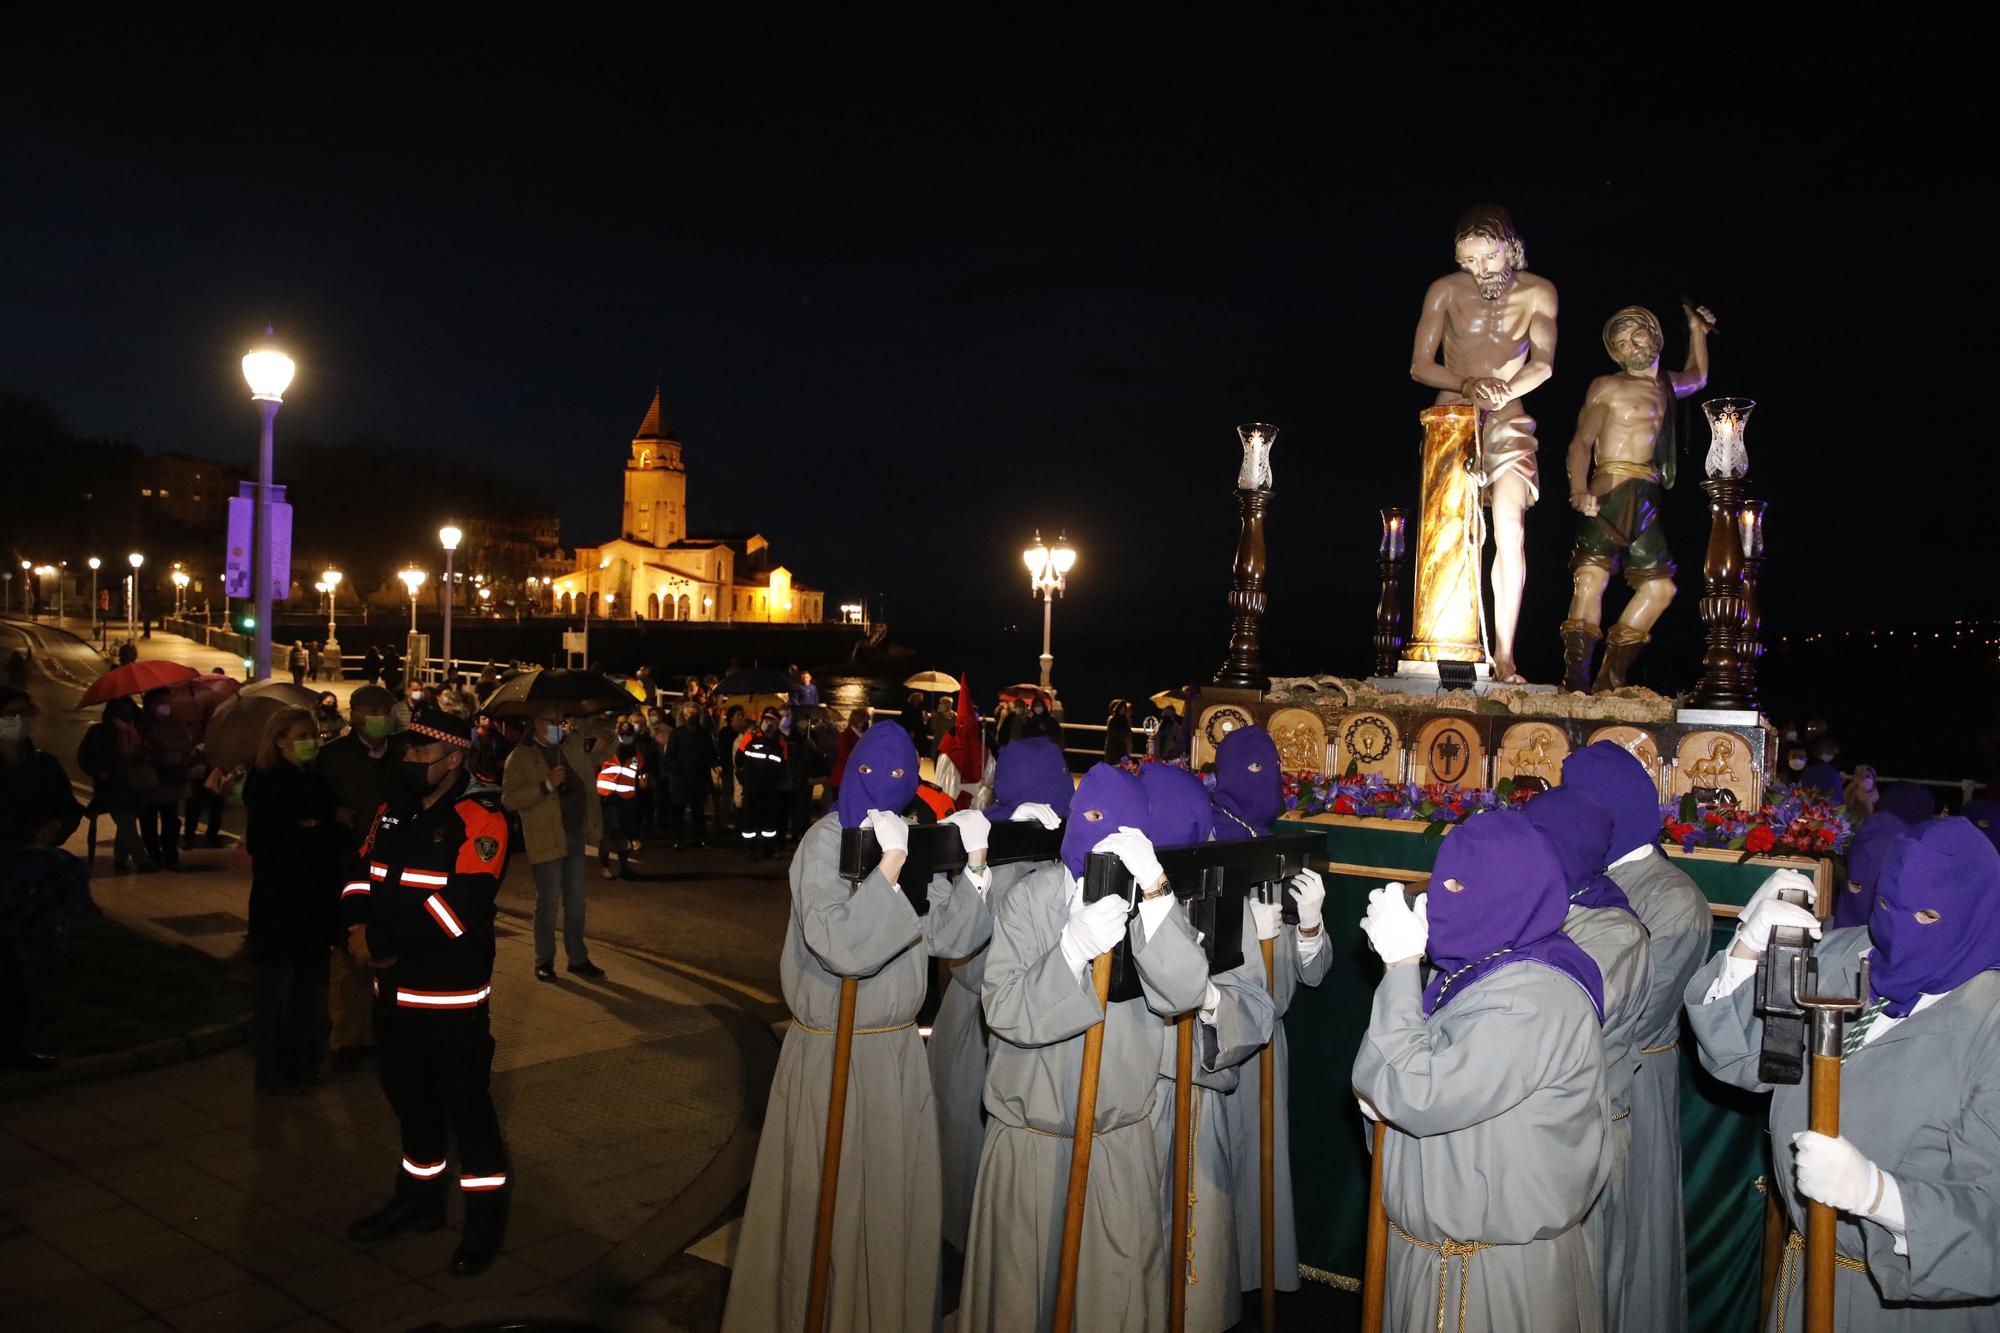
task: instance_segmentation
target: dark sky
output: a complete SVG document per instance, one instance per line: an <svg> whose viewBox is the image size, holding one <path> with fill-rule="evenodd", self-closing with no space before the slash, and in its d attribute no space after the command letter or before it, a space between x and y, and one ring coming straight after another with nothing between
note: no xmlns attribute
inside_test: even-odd
<svg viewBox="0 0 2000 1333"><path fill-rule="evenodd" d="M1425 285L1448 269L1456 214L1483 197L1506 202L1563 303L1556 378L1534 393L1547 495L1531 515L1527 663L1553 673L1570 529L1560 464L1586 381L1610 370L1597 329L1627 301L1660 311L1678 365L1682 293L1720 313L1710 392L1754 396L1753 476L1771 503L1770 615L1793 627L1992 612L1992 587L1925 572L1989 537L1993 468L1978 405L1991 378L1951 326L1968 286L1990 284L1988 215L1971 212L1991 155L1962 142L1973 72L1888 30L1852 31L1843 50L1807 33L1766 48L1731 28L1668 43L1663 12L1621 35L1606 12L1588 20L1589 51L1495 11L1459 36L1442 10L1412 30L1038 25L1000 21L934 34L772 24L730 32L591 24L547 9L498 25L313 13L312 26L280 31L269 13L195 29L177 13L14 22L0 53L0 387L43 394L83 434L248 458L256 428L235 363L268 319L302 367L278 426L284 437L400 439L534 480L560 509L569 542L613 536L619 467L657 377L686 443L695 529L761 528L805 582L885 596L891 620L984 626L1031 616L1017 551L1034 528L1067 528L1084 553L1065 614L1136 635L1164 622L1223 641L1239 420L1277 422L1271 634L1284 642L1356 640L1369 632L1377 506L1414 500L1419 389L1406 378L1409 341ZM1670 500L1683 595L1669 617L1694 633L1704 519L1697 450Z"/></svg>

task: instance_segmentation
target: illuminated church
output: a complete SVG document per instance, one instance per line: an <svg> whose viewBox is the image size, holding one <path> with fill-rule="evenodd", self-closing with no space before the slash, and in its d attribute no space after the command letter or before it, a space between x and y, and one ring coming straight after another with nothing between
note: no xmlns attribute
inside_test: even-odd
<svg viewBox="0 0 2000 1333"><path fill-rule="evenodd" d="M626 464L619 539L576 550L576 571L551 580L558 612L608 618L686 621L818 623L823 620L824 591L796 582L788 568L773 562L768 541L760 534L691 535L687 520L686 476L681 445L656 393L632 442Z"/></svg>

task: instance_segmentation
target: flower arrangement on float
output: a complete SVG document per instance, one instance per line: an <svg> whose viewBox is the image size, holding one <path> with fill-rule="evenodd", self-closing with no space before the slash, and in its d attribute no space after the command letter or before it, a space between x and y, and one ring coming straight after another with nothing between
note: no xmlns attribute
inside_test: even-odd
<svg viewBox="0 0 2000 1333"><path fill-rule="evenodd" d="M1518 808L1540 788L1504 779L1492 789L1441 783L1420 784L1396 782L1370 772L1335 776L1312 772L1282 774L1285 813L1296 819L1325 814L1419 822L1427 824L1426 833L1442 834L1444 829L1479 811Z"/></svg>
<svg viewBox="0 0 2000 1333"><path fill-rule="evenodd" d="M1782 785L1768 788L1763 805L1751 809L1728 801L1697 801L1692 794L1662 808L1663 838L1686 852L1701 848L1741 851L1745 857L1767 854L1825 858L1843 853L1854 831L1843 804L1817 789Z"/></svg>

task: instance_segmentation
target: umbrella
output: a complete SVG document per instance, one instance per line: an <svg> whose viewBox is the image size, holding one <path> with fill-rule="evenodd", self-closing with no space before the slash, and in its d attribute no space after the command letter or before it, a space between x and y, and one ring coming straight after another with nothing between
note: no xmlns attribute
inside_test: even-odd
<svg viewBox="0 0 2000 1333"><path fill-rule="evenodd" d="M960 688L959 680L941 672L930 671L919 673L903 681L904 688L930 693L948 693L957 692Z"/></svg>
<svg viewBox="0 0 2000 1333"><path fill-rule="evenodd" d="M156 659L134 661L108 671L91 684L78 702L78 708L129 695L141 695L152 689L171 685L201 674L184 664Z"/></svg>
<svg viewBox="0 0 2000 1333"><path fill-rule="evenodd" d="M725 696L761 695L776 694L789 699L794 683L789 676L776 670L757 668L748 668L731 673L716 686L716 693Z"/></svg>
<svg viewBox="0 0 2000 1333"><path fill-rule="evenodd" d="M312 705L302 705L275 692L255 693L247 686L217 707L208 722L203 739L210 762L215 768L230 769L253 761L268 723L273 716L290 707L305 707L310 714ZM298 691L314 699L310 692Z"/></svg>
<svg viewBox="0 0 2000 1333"><path fill-rule="evenodd" d="M633 698L619 684L594 671L553 667L523 673L498 686L482 704L482 710L496 717L530 718L546 706L554 706L569 715L590 715L629 705Z"/></svg>
<svg viewBox="0 0 2000 1333"><path fill-rule="evenodd" d="M1185 690L1180 688L1159 691L1150 697L1150 701L1156 708L1164 709L1170 705L1180 708L1185 706Z"/></svg>
<svg viewBox="0 0 2000 1333"><path fill-rule="evenodd" d="M204 728L220 705L239 691L244 683L233 676L205 674L177 683L170 687L170 700L177 716L194 730L197 740L202 736Z"/></svg>
<svg viewBox="0 0 2000 1333"><path fill-rule="evenodd" d="M297 706L316 713L318 707L320 692L273 677L246 685L238 692L241 696L254 699L270 699L282 706Z"/></svg>
<svg viewBox="0 0 2000 1333"><path fill-rule="evenodd" d="M999 691L998 702L1031 703L1037 697L1048 697L1046 692L1036 683L1019 683L1004 687Z"/></svg>

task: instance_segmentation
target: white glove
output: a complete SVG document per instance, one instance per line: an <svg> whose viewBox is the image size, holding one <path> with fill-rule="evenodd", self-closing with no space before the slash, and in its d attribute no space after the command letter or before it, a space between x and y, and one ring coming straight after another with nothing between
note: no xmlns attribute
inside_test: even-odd
<svg viewBox="0 0 2000 1333"><path fill-rule="evenodd" d="M1053 830L1061 825L1062 819L1049 804L1035 802L1026 802L1016 807L1010 818L1010 822L1023 822L1031 820L1038 822L1046 829Z"/></svg>
<svg viewBox="0 0 2000 1333"><path fill-rule="evenodd" d="M1818 890L1811 878L1795 870L1781 869L1773 872L1753 894L1745 904L1741 915L1746 916L1755 908L1765 901L1775 900L1781 890L1798 890L1804 893L1809 904L1817 906Z"/></svg>
<svg viewBox="0 0 2000 1333"><path fill-rule="evenodd" d="M942 822L956 827L959 831L962 843L969 856L986 851L989 845L990 823L984 813L969 809L955 812L945 818Z"/></svg>
<svg viewBox="0 0 2000 1333"><path fill-rule="evenodd" d="M1271 940L1277 938L1282 929L1282 903L1267 904L1252 900L1248 904L1255 923L1257 938L1261 940Z"/></svg>
<svg viewBox="0 0 2000 1333"><path fill-rule="evenodd" d="M1109 896L1087 904L1078 898L1062 931L1059 945L1072 971L1079 979L1092 960L1113 948L1126 936L1128 908L1124 900L1115 896Z"/></svg>
<svg viewBox="0 0 2000 1333"><path fill-rule="evenodd" d="M1427 896L1420 898L1416 907L1411 909L1404 896L1404 884L1391 882L1369 893L1367 913L1360 923L1374 950L1387 964L1422 955L1428 940Z"/></svg>
<svg viewBox="0 0 2000 1333"><path fill-rule="evenodd" d="M1292 878L1291 885L1296 894L1300 929L1308 932L1323 925L1323 909L1326 893L1323 879L1317 872L1307 869L1300 872Z"/></svg>
<svg viewBox="0 0 2000 1333"><path fill-rule="evenodd" d="M870 809L865 818L866 825L874 832L878 844L884 852L908 852L908 823L899 815L891 812Z"/></svg>
<svg viewBox="0 0 2000 1333"><path fill-rule="evenodd" d="M1160 880L1164 873L1151 844L1140 829L1122 825L1117 831L1100 840L1092 849L1093 853L1110 853L1116 856L1135 880L1141 892L1148 891Z"/></svg>
<svg viewBox="0 0 2000 1333"><path fill-rule="evenodd" d="M1761 956L1768 946L1772 929L1779 926L1794 927L1806 930L1812 939L1820 939L1822 931L1820 919L1807 909L1771 897L1756 903L1740 917L1736 933L1736 942L1751 952Z"/></svg>
<svg viewBox="0 0 2000 1333"><path fill-rule="evenodd" d="M1859 1218L1870 1216L1883 1199L1886 1176L1847 1139L1808 1131L1793 1134L1792 1140L1796 1158L1796 1179L1798 1190L1808 1198Z"/></svg>

